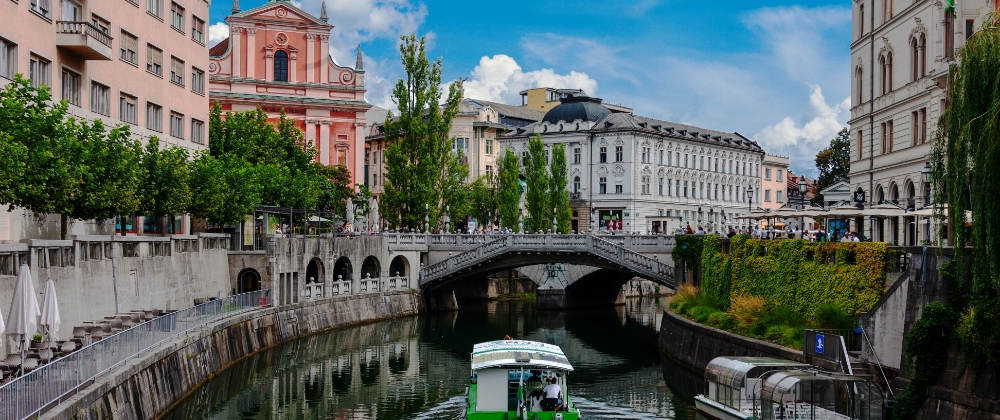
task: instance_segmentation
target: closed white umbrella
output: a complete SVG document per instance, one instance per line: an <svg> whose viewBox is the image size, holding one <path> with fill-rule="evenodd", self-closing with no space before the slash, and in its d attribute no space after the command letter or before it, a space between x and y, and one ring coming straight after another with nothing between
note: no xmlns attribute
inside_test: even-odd
<svg viewBox="0 0 1000 420"><path fill-rule="evenodd" d="M18 278L15 287L8 319L8 323L5 334L16 341L21 351L22 361L32 335L36 331L40 311L28 264L24 263L20 266Z"/></svg>
<svg viewBox="0 0 1000 420"><path fill-rule="evenodd" d="M50 277L46 282L40 311L41 313L38 321L39 331L47 338L48 342L58 339L57 335L60 329L61 322L54 282Z"/></svg>

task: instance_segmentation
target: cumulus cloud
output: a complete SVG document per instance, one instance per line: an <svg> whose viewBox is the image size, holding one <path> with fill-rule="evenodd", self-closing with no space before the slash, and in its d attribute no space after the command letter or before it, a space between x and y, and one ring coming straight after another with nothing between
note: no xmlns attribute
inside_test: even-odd
<svg viewBox="0 0 1000 420"><path fill-rule="evenodd" d="M598 86L597 82L585 73L575 71L571 71L567 74L558 74L552 69L542 69L525 72L519 64L512 58L503 54L498 54L491 57L483 56L472 72L470 79L463 83L466 97L491 101L514 104L520 101L519 92L530 88L543 87L582 89L589 95L596 95Z"/></svg>
<svg viewBox="0 0 1000 420"><path fill-rule="evenodd" d="M764 128L751 137L758 142L770 153L785 155L800 163L813 162L816 151L827 146L830 139L834 138L839 131L845 127L850 111L850 97L846 98L839 103L832 105L828 104L819 86L810 86L809 102L812 118L800 126L790 117L786 117L776 124ZM809 175L814 175L803 169Z"/></svg>
<svg viewBox="0 0 1000 420"><path fill-rule="evenodd" d="M223 22L219 22L209 26L209 47L214 46L223 40L230 36L229 29L228 25Z"/></svg>
<svg viewBox="0 0 1000 420"><path fill-rule="evenodd" d="M376 39L396 39L402 34L416 32L427 16L427 9L425 5L412 0L302 0L303 9L318 16L322 1L326 2L329 24L334 25L330 41L330 52L336 62L342 65L353 65L358 45Z"/></svg>

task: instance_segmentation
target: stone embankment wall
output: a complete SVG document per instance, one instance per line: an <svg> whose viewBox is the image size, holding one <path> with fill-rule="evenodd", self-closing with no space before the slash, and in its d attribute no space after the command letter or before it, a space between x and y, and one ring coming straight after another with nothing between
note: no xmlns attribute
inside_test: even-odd
<svg viewBox="0 0 1000 420"><path fill-rule="evenodd" d="M143 357L137 358L101 377L92 385L42 415L41 419L155 419L206 381L240 359L262 349L276 345L284 341L343 326L393 317L415 315L419 312L420 296L414 290L338 297L252 311L223 320L162 345Z"/></svg>
<svg viewBox="0 0 1000 420"><path fill-rule="evenodd" d="M659 335L659 347L662 354L688 367L704 370L709 362L717 356L759 356L776 357L805 363L806 359L802 352L762 341L741 336L693 322L677 315L666 309L663 314Z"/></svg>

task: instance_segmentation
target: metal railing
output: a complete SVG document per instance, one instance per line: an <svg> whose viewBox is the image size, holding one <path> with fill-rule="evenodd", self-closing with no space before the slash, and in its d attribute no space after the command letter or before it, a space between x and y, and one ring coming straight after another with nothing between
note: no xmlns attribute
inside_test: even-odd
<svg viewBox="0 0 1000 420"><path fill-rule="evenodd" d="M271 305L271 289L266 289L232 296L212 301L157 317L93 343L15 379L0 387L0 420L19 420L39 414L41 410L56 405L64 398L89 385L99 376L152 348L191 330L242 312Z"/></svg>
<svg viewBox="0 0 1000 420"><path fill-rule="evenodd" d="M861 339L860 332L855 329L808 329L808 330L822 333L826 335L837 335L843 337L844 343L847 351L861 351Z"/></svg>
<svg viewBox="0 0 1000 420"><path fill-rule="evenodd" d="M112 37L104 32L94 25L89 22L63 21L56 21L57 33L70 34L84 34L95 39L106 46L111 47Z"/></svg>

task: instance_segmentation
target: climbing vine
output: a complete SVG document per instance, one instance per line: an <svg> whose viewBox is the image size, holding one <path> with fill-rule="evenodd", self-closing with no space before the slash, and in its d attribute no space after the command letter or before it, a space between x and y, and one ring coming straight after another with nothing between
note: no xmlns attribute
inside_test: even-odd
<svg viewBox="0 0 1000 420"><path fill-rule="evenodd" d="M935 382L946 365L948 348L958 315L954 309L938 301L925 307L922 315L905 336L905 362L912 376L909 384L903 392L898 395L895 401L893 415L894 419L905 420L915 418L917 412L923 403L929 386Z"/></svg>
<svg viewBox="0 0 1000 420"><path fill-rule="evenodd" d="M683 260L687 266L687 270L694 270L696 273L700 268L700 263L702 258L703 242L705 235L677 235L675 238L676 244L672 252L673 261Z"/></svg>

